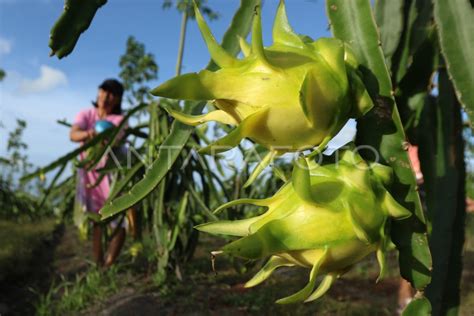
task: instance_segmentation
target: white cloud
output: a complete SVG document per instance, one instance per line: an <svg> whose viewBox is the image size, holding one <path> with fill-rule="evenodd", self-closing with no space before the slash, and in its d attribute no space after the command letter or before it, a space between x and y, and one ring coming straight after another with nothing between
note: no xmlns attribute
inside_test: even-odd
<svg viewBox="0 0 474 316"><path fill-rule="evenodd" d="M54 89L59 86L67 84L67 78L65 74L61 71L45 65L40 65L40 74L39 78L35 79L25 79L21 82L20 87L20 92L23 94L29 94L49 91Z"/></svg>
<svg viewBox="0 0 474 316"><path fill-rule="evenodd" d="M25 95L18 95L14 90L16 86L13 84L9 84L4 88L0 89L0 120L6 127L0 130L0 156L5 155L7 135L7 131L13 130L17 118L23 119L27 121L27 126L24 136L24 140L29 146L27 152L30 159L36 166L45 165L53 160L78 146L76 143L72 143L69 139L69 129L55 123L59 119L65 119L69 122L72 122L76 114L82 109L90 106L90 96L77 88L73 89L68 88L62 89L58 89L47 94Z"/></svg>
<svg viewBox="0 0 474 316"><path fill-rule="evenodd" d="M12 43L11 41L6 39L2 37L0 37L0 56L2 55L6 55L10 53L12 48Z"/></svg>

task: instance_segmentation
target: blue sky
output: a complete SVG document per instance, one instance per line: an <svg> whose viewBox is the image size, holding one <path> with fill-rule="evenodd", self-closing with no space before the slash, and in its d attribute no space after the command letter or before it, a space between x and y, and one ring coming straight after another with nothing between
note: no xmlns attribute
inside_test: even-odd
<svg viewBox="0 0 474 316"><path fill-rule="evenodd" d="M69 141L67 129L57 124L55 120L64 118L71 121L79 110L90 106L90 102L96 97L97 87L104 78L118 77L119 70L118 61L125 49L125 41L131 34L146 46L147 51L153 53L160 68L158 80L149 85L153 87L174 75L181 15L174 9L162 10L162 0L111 0L98 11L89 29L81 37L72 54L60 60L49 56L48 42L50 29L62 11L63 1L57 0L0 0L0 67L7 72L7 77L0 84L0 120L6 128L0 129L0 156L5 155L7 132L15 127L15 118L25 119L28 123L25 139L29 146L29 157L35 165L44 165L60 155L72 150L76 145ZM290 22L296 32L314 37L330 36L323 0L287 0L287 9ZM191 72L200 70L208 63L209 56L196 24L193 20L189 23L182 72ZM227 28L235 11L239 4L239 0L211 0L207 3L220 14L219 20L208 23L219 40ZM265 0L263 10L263 28L265 45L271 45L271 30L278 0Z"/></svg>

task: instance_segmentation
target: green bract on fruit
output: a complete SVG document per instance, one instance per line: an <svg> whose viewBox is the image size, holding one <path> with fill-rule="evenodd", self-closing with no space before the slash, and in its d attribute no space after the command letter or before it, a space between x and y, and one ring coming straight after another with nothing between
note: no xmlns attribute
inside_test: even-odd
<svg viewBox="0 0 474 316"><path fill-rule="evenodd" d="M260 200L245 199L233 201L223 205L216 211L242 203L247 203L266 207L267 211L262 215L247 219L232 221L218 221L196 226L198 230L214 234L237 236L242 237L223 247L222 251L230 255L252 260L270 257L266 264L245 286L252 287L267 279L276 268L283 266L299 266L311 268L308 285L300 291L288 297L279 300L278 303L290 303L315 300L327 291L335 279L368 254L375 251L380 265L380 277L384 274L385 251L389 242L388 221L390 217L397 219L407 218L412 214L396 202L385 187L391 180L391 168L375 163L367 164L354 150L344 150L340 156L340 160L318 164L305 158L301 158L295 164L291 181L287 183L271 198ZM319 287L315 289L317 275L325 275Z"/></svg>
<svg viewBox="0 0 474 316"><path fill-rule="evenodd" d="M242 59L235 58L226 52L215 40L198 9L195 7L197 22L212 58L221 69L214 72L206 70L196 73L185 74L174 78L155 88L151 93L155 95L175 99L212 101L217 110L198 116L191 116L171 109L167 109L171 115L181 122L192 125L213 121L236 126L229 134L202 150L206 152L227 150L237 145L244 138L249 138L271 150L273 155L313 148L319 145L323 147L339 131L349 118L356 118L366 113L373 105L358 72L358 63L347 45L338 39L324 38L314 41L308 37L295 34L288 23L284 2L280 1L273 29L274 44L264 49L262 41L260 6L256 7L252 30L252 44L249 45L241 38L242 53L246 56Z"/></svg>

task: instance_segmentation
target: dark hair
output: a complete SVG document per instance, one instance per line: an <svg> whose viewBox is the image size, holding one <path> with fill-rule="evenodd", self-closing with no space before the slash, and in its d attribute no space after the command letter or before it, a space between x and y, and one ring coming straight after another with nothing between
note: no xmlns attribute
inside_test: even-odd
<svg viewBox="0 0 474 316"><path fill-rule="evenodd" d="M122 114L122 109L121 105L124 88L123 86L118 80L114 79L106 79L98 88L106 91L111 93L120 98L120 100L118 104L113 108L111 113L114 114ZM96 101L93 101L92 103L94 107L98 106Z"/></svg>

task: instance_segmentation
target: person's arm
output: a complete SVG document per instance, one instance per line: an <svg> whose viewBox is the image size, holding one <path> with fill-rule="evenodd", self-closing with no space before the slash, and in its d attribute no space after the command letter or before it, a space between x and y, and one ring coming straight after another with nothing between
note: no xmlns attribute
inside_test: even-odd
<svg viewBox="0 0 474 316"><path fill-rule="evenodd" d="M93 138L96 134L94 129L87 130L83 130L77 125L73 125L70 131L70 140L74 142L84 142L89 140Z"/></svg>

